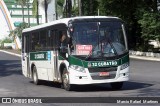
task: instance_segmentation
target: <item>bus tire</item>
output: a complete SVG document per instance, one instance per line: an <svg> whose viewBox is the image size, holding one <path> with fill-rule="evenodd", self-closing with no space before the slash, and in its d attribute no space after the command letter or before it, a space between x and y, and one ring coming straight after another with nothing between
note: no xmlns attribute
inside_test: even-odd
<svg viewBox="0 0 160 106"><path fill-rule="evenodd" d="M38 78L37 70L35 66L33 68L33 82L35 85L39 85L40 84L40 80Z"/></svg>
<svg viewBox="0 0 160 106"><path fill-rule="evenodd" d="M68 72L66 68L64 68L62 75L62 88L63 88L67 91L71 91L73 89L73 85L71 85L69 81L69 77Z"/></svg>
<svg viewBox="0 0 160 106"><path fill-rule="evenodd" d="M114 82L110 84L112 88L112 89L116 90L120 90L122 88L123 84L123 82Z"/></svg>

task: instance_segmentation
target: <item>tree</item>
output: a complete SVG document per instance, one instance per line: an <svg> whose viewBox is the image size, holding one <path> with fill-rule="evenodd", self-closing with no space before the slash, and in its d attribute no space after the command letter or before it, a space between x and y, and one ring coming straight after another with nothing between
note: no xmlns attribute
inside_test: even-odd
<svg viewBox="0 0 160 106"><path fill-rule="evenodd" d="M47 23L48 22L48 18L47 14L48 4L52 1L50 0L44 0L42 3L43 7L44 5L45 15L45 22Z"/></svg>
<svg viewBox="0 0 160 106"><path fill-rule="evenodd" d="M22 35L22 30L28 27L28 24L26 23L21 23L20 26L19 26L13 30L11 31L10 32L9 37L12 37L14 40L17 35L20 39Z"/></svg>
<svg viewBox="0 0 160 106"><path fill-rule="evenodd" d="M59 17L65 17L63 16L64 12L63 9L64 11L64 1L66 0L57 0L57 6L56 4L57 8L56 7L57 14L55 14Z"/></svg>
<svg viewBox="0 0 160 106"><path fill-rule="evenodd" d="M30 28L30 19L29 6L29 1L31 0L27 0L27 4L28 16L28 25Z"/></svg>
<svg viewBox="0 0 160 106"><path fill-rule="evenodd" d="M21 5L22 9L23 22L24 23L25 22L24 17L24 6L26 6L26 4L27 0L16 0L17 4Z"/></svg>
<svg viewBox="0 0 160 106"><path fill-rule="evenodd" d="M141 25L142 30L141 34L142 32L142 36L140 37L142 37L144 41L144 45L143 49L144 51L148 51L149 47L149 40L156 40L160 41L160 14L158 13L146 12L143 14L143 18L142 19L138 21Z"/></svg>
<svg viewBox="0 0 160 106"><path fill-rule="evenodd" d="M140 15L137 12L137 10L138 6L142 6L142 2L138 0L98 0L99 4L100 15L115 16L120 18L125 21L127 28L129 37L128 35L128 37L129 43L130 41L129 46L131 48L133 48L137 46L137 42L139 42L141 34L140 32L141 32L140 24L138 22L139 17L136 17Z"/></svg>
<svg viewBox="0 0 160 106"><path fill-rule="evenodd" d="M38 26L39 24L39 4L38 0L33 0L32 6L33 4L32 13L35 17L36 17Z"/></svg>
<svg viewBox="0 0 160 106"><path fill-rule="evenodd" d="M89 16L93 15L97 15L98 7L98 1L96 0L81 0L82 8L82 15L91 15Z"/></svg>

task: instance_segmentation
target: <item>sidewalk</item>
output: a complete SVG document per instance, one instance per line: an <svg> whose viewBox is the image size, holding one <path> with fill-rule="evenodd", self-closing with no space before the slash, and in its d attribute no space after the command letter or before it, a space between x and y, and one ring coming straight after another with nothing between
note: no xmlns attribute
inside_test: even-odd
<svg viewBox="0 0 160 106"><path fill-rule="evenodd" d="M145 60L156 61L160 61L160 53L147 52L135 51L130 50L129 52L130 58L138 59Z"/></svg>
<svg viewBox="0 0 160 106"><path fill-rule="evenodd" d="M160 54L159 53L155 54L147 52L132 51L131 51L129 52L130 56L128 57L135 59L147 60L152 61L160 61ZM6 49L8 50L0 50L2 52L3 52L13 55L20 57L21 57L21 51L14 50L10 50Z"/></svg>
<svg viewBox="0 0 160 106"><path fill-rule="evenodd" d="M10 54L16 56L21 57L21 51L14 50L10 49L5 49L7 50L0 50L0 52L2 52Z"/></svg>

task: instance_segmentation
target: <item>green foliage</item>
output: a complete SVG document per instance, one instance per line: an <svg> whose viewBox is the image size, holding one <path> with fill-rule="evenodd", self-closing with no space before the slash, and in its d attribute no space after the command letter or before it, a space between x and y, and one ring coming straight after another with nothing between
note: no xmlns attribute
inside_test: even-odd
<svg viewBox="0 0 160 106"><path fill-rule="evenodd" d="M144 41L144 42L145 48L144 46L145 51L148 51L149 47L148 49L148 44L149 40L156 40L160 41L160 14L158 13L149 12L145 12L143 15L142 19L141 19L138 21L141 25L142 33L141 31L142 35L141 36Z"/></svg>
<svg viewBox="0 0 160 106"><path fill-rule="evenodd" d="M97 10L98 12L98 0L81 0L82 6L82 15L86 16L89 15L87 16L96 15L98 14Z"/></svg>
<svg viewBox="0 0 160 106"><path fill-rule="evenodd" d="M28 27L28 24L26 23L21 23L20 26L15 29L9 32L11 33L8 35L14 39L17 35L21 40L22 33L22 30Z"/></svg>
<svg viewBox="0 0 160 106"><path fill-rule="evenodd" d="M25 6L27 2L27 0L16 0L17 4L22 5L20 6Z"/></svg>
<svg viewBox="0 0 160 106"><path fill-rule="evenodd" d="M1 44L6 43L12 43L13 40L10 38L6 38L0 41Z"/></svg>
<svg viewBox="0 0 160 106"><path fill-rule="evenodd" d="M72 16L78 16L79 14L79 9L78 11L79 8L75 6L73 6L72 9Z"/></svg>
<svg viewBox="0 0 160 106"><path fill-rule="evenodd" d="M63 9L63 5L65 1L66 0L57 0L57 13L58 17L62 16L63 17L64 10Z"/></svg>
<svg viewBox="0 0 160 106"><path fill-rule="evenodd" d="M99 5L98 7L100 11L100 15L108 15L115 16L119 17L127 23L128 35L129 43L129 47L137 49L137 48L141 48L141 50L143 50L147 51L149 46L148 43L149 40L157 40L157 38L160 42L160 12L158 12L157 7L157 0L97 0Z"/></svg>
<svg viewBox="0 0 160 106"><path fill-rule="evenodd" d="M38 12L37 8L38 4L37 6L38 0L33 0L32 6L33 4L32 13L36 18L37 16L37 12Z"/></svg>
<svg viewBox="0 0 160 106"><path fill-rule="evenodd" d="M90 15L96 16L98 14L98 10L99 8L100 15L107 16L114 16L119 17L126 22L127 28L125 29L128 29L128 35L129 45L130 49L138 49L147 51L149 46L148 43L149 40L159 40L160 42L160 12L158 12L157 7L157 0L81 0L82 8L81 7L83 16ZM57 0L57 8L58 16L60 16L64 17L64 4L65 0ZM78 6L74 5L72 8L72 15L77 16L79 12L78 9L79 9ZM36 7L37 0L34 0L33 5L33 12L35 15L37 11L35 5ZM24 0L16 0L21 2Z"/></svg>
<svg viewBox="0 0 160 106"><path fill-rule="evenodd" d="M4 47L4 43L12 43L13 40L10 38L7 37L1 40L0 41L0 49L3 49Z"/></svg>
<svg viewBox="0 0 160 106"><path fill-rule="evenodd" d="M145 12L143 15L143 18L142 19L138 21L141 25L142 31L142 39L143 37L145 41L152 39L154 40L159 39L160 41L160 14L158 13Z"/></svg>

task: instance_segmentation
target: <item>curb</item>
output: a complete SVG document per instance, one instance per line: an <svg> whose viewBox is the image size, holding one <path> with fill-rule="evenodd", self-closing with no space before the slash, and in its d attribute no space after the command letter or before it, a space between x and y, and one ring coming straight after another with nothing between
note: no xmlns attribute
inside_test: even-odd
<svg viewBox="0 0 160 106"><path fill-rule="evenodd" d="M130 50L129 53L130 55L143 56L148 57L159 58L160 60L160 53L146 52L136 51Z"/></svg>
<svg viewBox="0 0 160 106"><path fill-rule="evenodd" d="M160 61L160 58L145 57L141 56L130 55L129 57L132 59L138 59L142 60L155 61Z"/></svg>
<svg viewBox="0 0 160 106"><path fill-rule="evenodd" d="M130 56L128 57L135 59L147 60L154 61L160 61L160 53L147 52L135 51L130 50L129 53Z"/></svg>
<svg viewBox="0 0 160 106"><path fill-rule="evenodd" d="M13 55L18 57L22 57L20 56L22 55L14 53L2 50L0 50L0 52L2 52Z"/></svg>

